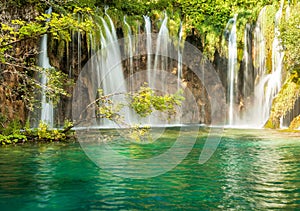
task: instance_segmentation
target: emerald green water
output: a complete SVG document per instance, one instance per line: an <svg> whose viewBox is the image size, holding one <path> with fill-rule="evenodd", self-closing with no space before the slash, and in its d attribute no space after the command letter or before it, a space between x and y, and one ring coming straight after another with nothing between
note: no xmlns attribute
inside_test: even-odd
<svg viewBox="0 0 300 211"><path fill-rule="evenodd" d="M197 162L204 143L206 134L199 135L193 149L184 160L175 169L156 177L145 179L132 179L115 176L99 168L86 156L79 143L57 143L0 147L0 210L37 210L41 209L52 210L145 210L222 210L226 209L243 210L255 210L274 209L293 210L300 209L300 133L287 133L265 130L231 130L227 129L224 134L219 146L209 161L202 165ZM173 144L172 135L175 131L169 130L169 135L151 144L119 143L113 147L119 147L119 152L135 158L149 157L162 152ZM158 162L157 168L161 167Z"/></svg>

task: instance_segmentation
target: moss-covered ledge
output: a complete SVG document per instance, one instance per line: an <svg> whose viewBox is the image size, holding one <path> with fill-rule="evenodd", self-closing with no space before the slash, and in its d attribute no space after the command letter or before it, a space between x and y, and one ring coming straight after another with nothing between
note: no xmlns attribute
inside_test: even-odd
<svg viewBox="0 0 300 211"><path fill-rule="evenodd" d="M294 108L294 105L297 99L299 98L300 94L300 82L298 74L295 73L290 75L279 92L277 96L273 101L270 116L268 120L265 125L265 128L270 128L275 129L280 127L280 118L285 115Z"/></svg>
<svg viewBox="0 0 300 211"><path fill-rule="evenodd" d="M292 120L292 121L289 127L289 129L294 130L296 130L300 128L300 115L296 117Z"/></svg>

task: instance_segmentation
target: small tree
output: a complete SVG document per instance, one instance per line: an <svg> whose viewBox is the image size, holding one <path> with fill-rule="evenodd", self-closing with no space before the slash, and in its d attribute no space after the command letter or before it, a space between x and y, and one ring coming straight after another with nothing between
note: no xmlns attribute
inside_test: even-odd
<svg viewBox="0 0 300 211"><path fill-rule="evenodd" d="M92 102L83 110L79 116L78 121L73 124L77 125L86 121L92 120L84 117L85 112L91 108L95 109L96 116L90 118L107 119L115 123L121 127L127 129L122 133L127 137L139 141L146 139L148 140L151 139L151 135L149 134L150 126L146 125L136 124L133 125L125 121L125 117L121 110L125 107L132 109L139 117L147 117L151 115L154 111L159 111L166 120L169 121L176 116L178 108L182 105L182 101L186 99L183 96L183 91L179 90L174 94L167 94L163 95L157 93L152 89L145 84L139 88L136 92L122 93L123 92L104 95L102 89L98 89L98 98ZM117 102L112 99L119 96L125 97L126 100L123 102ZM74 125L71 125L70 128L71 129Z"/></svg>

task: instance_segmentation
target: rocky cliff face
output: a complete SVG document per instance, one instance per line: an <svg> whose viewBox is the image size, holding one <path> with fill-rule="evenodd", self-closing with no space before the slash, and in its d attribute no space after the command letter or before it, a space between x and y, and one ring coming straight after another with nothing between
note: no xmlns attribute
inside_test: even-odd
<svg viewBox="0 0 300 211"><path fill-rule="evenodd" d="M0 63L0 112L1 118L5 119L4 124L9 121L15 119L19 120L24 123L28 112L23 97L24 93L22 89L24 84L24 80L23 73L28 70L18 66L15 61L21 62L25 64L30 60L35 60L35 55L38 51L38 47L37 43L29 39L17 43L13 45L12 49L6 52L11 57L5 62ZM30 21L34 19L39 13L35 9L34 5L28 4L26 6L18 7L11 2L5 1L0 1L0 23L9 24L11 23L11 20L20 19L26 21ZM10 65L6 64L10 62Z"/></svg>

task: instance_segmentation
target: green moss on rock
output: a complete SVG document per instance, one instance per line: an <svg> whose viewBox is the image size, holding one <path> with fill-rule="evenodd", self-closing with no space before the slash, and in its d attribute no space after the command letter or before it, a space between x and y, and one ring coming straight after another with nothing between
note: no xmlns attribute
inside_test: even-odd
<svg viewBox="0 0 300 211"><path fill-rule="evenodd" d="M291 123L289 127L289 129L295 130L296 129L300 128L300 115L296 117L295 117Z"/></svg>
<svg viewBox="0 0 300 211"><path fill-rule="evenodd" d="M271 112L270 116L266 124L265 125L266 128L279 128L280 124L280 118L285 115L294 108L294 105L300 94L300 83L296 80L294 79L298 79L298 75L292 74L285 83L275 99L273 100Z"/></svg>

